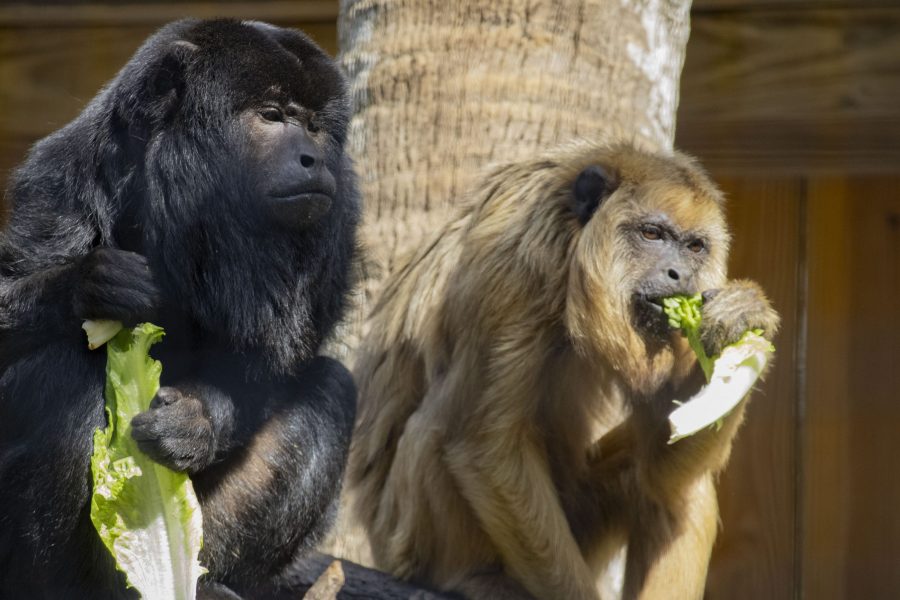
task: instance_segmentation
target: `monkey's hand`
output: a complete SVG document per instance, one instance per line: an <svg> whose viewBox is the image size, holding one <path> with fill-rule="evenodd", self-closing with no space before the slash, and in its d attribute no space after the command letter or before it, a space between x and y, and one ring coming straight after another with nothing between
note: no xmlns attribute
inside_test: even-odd
<svg viewBox="0 0 900 600"><path fill-rule="evenodd" d="M159 290L154 282L147 259L142 255L118 249L97 248L83 258L78 265L78 277L72 300L72 308L76 317L83 319L104 319L121 321L128 326L153 320L161 298Z"/></svg>
<svg viewBox="0 0 900 600"><path fill-rule="evenodd" d="M140 413L132 419L132 435L141 450L157 462L176 471L195 473L212 463L215 457L216 437L212 421L207 417L202 401L195 395L183 392L173 387L161 387L151 403L149 410Z"/></svg>
<svg viewBox="0 0 900 600"><path fill-rule="evenodd" d="M703 296L704 301L701 310L700 336L707 354L712 357L719 355L726 346L739 341L747 330L761 329L765 338L771 340L777 331L780 321L779 317L772 307L759 285L749 280L735 280L729 282L721 289L704 291Z"/></svg>

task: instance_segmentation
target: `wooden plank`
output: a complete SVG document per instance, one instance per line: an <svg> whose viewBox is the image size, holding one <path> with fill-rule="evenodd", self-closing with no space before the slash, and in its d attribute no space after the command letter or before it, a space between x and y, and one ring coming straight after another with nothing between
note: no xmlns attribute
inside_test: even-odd
<svg viewBox="0 0 900 600"><path fill-rule="evenodd" d="M748 407L746 423L738 435L729 465L720 480L719 488L722 528L713 556L706 594L707 599L750 600L773 600L793 598L795 581L795 488L797 396L798 379L795 360L797 353L800 269L802 254L800 239L804 186L801 177L766 179L735 178L720 180L729 198L729 219L734 235L730 264L730 276L752 278L762 285L782 317L782 328L776 340L777 352L775 365Z"/></svg>
<svg viewBox="0 0 900 600"><path fill-rule="evenodd" d="M900 39L897 35L900 9L872 10L826 10L758 11L736 15L710 15L694 19L682 82L682 116L693 117L700 115L731 120L782 116L786 111L793 118L825 117L832 118L896 115L896 93L900 86L896 60Z"/></svg>
<svg viewBox="0 0 900 600"><path fill-rule="evenodd" d="M675 144L682 150L699 157L708 168L722 174L765 176L769 174L788 176L801 173L823 175L843 173L871 174L900 172L900 114L895 117L876 118L866 117L842 119L833 121L809 119L753 118L728 120L716 119L685 118L679 122Z"/></svg>
<svg viewBox="0 0 900 600"><path fill-rule="evenodd" d="M853 179L849 188L852 200L852 244L847 250L852 254L850 287L851 299L850 360L851 373L849 401L850 418L851 480L850 526L847 544L849 570L848 587L857 597L873 599L897 598L900 587L900 571L897 567L897 558L900 554L900 520L897 516L900 505L900 479L894 459L900 447L900 311L900 178Z"/></svg>
<svg viewBox="0 0 900 600"><path fill-rule="evenodd" d="M117 3L85 2L17 2L0 7L0 26L35 27L59 26L64 28L107 25L150 25L159 26L173 20L188 17L204 18L223 17L254 19L275 22L303 22L334 23L338 15L338 0L270 0L255 2L244 0L228 0L216 2L191 1L185 2L161 1L131 1Z"/></svg>
<svg viewBox="0 0 900 600"><path fill-rule="evenodd" d="M808 597L825 600L847 598L846 576L848 513L851 496L849 481L849 416L848 412L850 315L851 237L847 224L852 222L849 190L845 179L837 177L814 179L810 185L811 200L808 204L808 349L802 471L802 585Z"/></svg>
<svg viewBox="0 0 900 600"><path fill-rule="evenodd" d="M900 177L817 178L811 183L809 211L809 351L805 433L803 437L803 586L807 597L826 600L853 597L870 599L895 598L900 587L900 571L896 567L896 558L900 553L900 521L895 517L900 503L900 483L893 460L900 446L899 423L900 316L897 309L900 296Z"/></svg>
<svg viewBox="0 0 900 600"><path fill-rule="evenodd" d="M900 69L896 68L900 49L900 7L865 10L766 10L695 15L683 73L676 144L700 157L719 172L793 172L900 171L900 113L897 109L897 98L900 94Z"/></svg>
<svg viewBox="0 0 900 600"><path fill-rule="evenodd" d="M900 7L900 0L693 0L692 5L692 14L696 15L712 11L751 11L789 9L804 9L839 8L853 9L887 7Z"/></svg>

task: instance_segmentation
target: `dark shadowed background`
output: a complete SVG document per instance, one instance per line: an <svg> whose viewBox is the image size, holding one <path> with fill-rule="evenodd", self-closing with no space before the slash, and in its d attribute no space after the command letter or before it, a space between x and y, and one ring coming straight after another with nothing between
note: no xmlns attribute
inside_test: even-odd
<svg viewBox="0 0 900 600"><path fill-rule="evenodd" d="M900 0L695 0L681 94L676 146L698 156L730 196L729 215L735 235L731 275L756 278L768 290L784 319L776 366L753 403L720 486L723 529L715 551L707 595L709 599L884 599L900 597L900 244ZM182 2L135 0L106 4L73 0L0 3L0 186L34 141L67 123L125 61L148 35L165 22L184 16L236 16L302 28L331 53L336 53L337 1Z"/></svg>

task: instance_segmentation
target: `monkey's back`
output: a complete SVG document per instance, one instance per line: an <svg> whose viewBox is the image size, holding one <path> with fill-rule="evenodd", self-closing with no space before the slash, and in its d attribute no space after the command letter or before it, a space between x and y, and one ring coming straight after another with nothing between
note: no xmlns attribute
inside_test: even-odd
<svg viewBox="0 0 900 600"><path fill-rule="evenodd" d="M443 323L443 304L450 278L458 265L469 216L467 210L435 235L425 247L414 254L387 280L379 301L369 318L369 331L359 351L354 374L359 384L359 412L347 477L357 499L354 511L368 532L377 566L402 577L426 579L452 586L451 576L468 571L467 565L496 561L488 539L482 534L447 465L446 450L454 434L440 425L451 419L455 394L444 395L443 390L457 390L469 375L460 363L451 366L452 342ZM431 545L436 541L454 549L451 554Z"/></svg>

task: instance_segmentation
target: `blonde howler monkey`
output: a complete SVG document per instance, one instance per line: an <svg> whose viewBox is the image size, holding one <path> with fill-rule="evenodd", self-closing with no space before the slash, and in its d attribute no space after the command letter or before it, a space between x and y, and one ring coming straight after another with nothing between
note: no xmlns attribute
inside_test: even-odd
<svg viewBox="0 0 900 600"><path fill-rule="evenodd" d="M397 575L479 598L598 599L598 579L616 552L627 542L623 598L701 598L719 516L712 477L726 464L733 437L743 417L743 402L723 423L669 446L667 417L677 401L691 397L705 381L694 355L679 332L669 329L660 299L676 294L704 293L702 340L712 356L753 327L772 337L780 320L756 283L726 278L730 234L723 214L723 196L693 159L680 154L652 155L627 146L568 145L532 160L496 167L480 181L462 212L391 277L371 317L356 367L360 404L348 478L357 516L368 530L377 565Z"/></svg>

